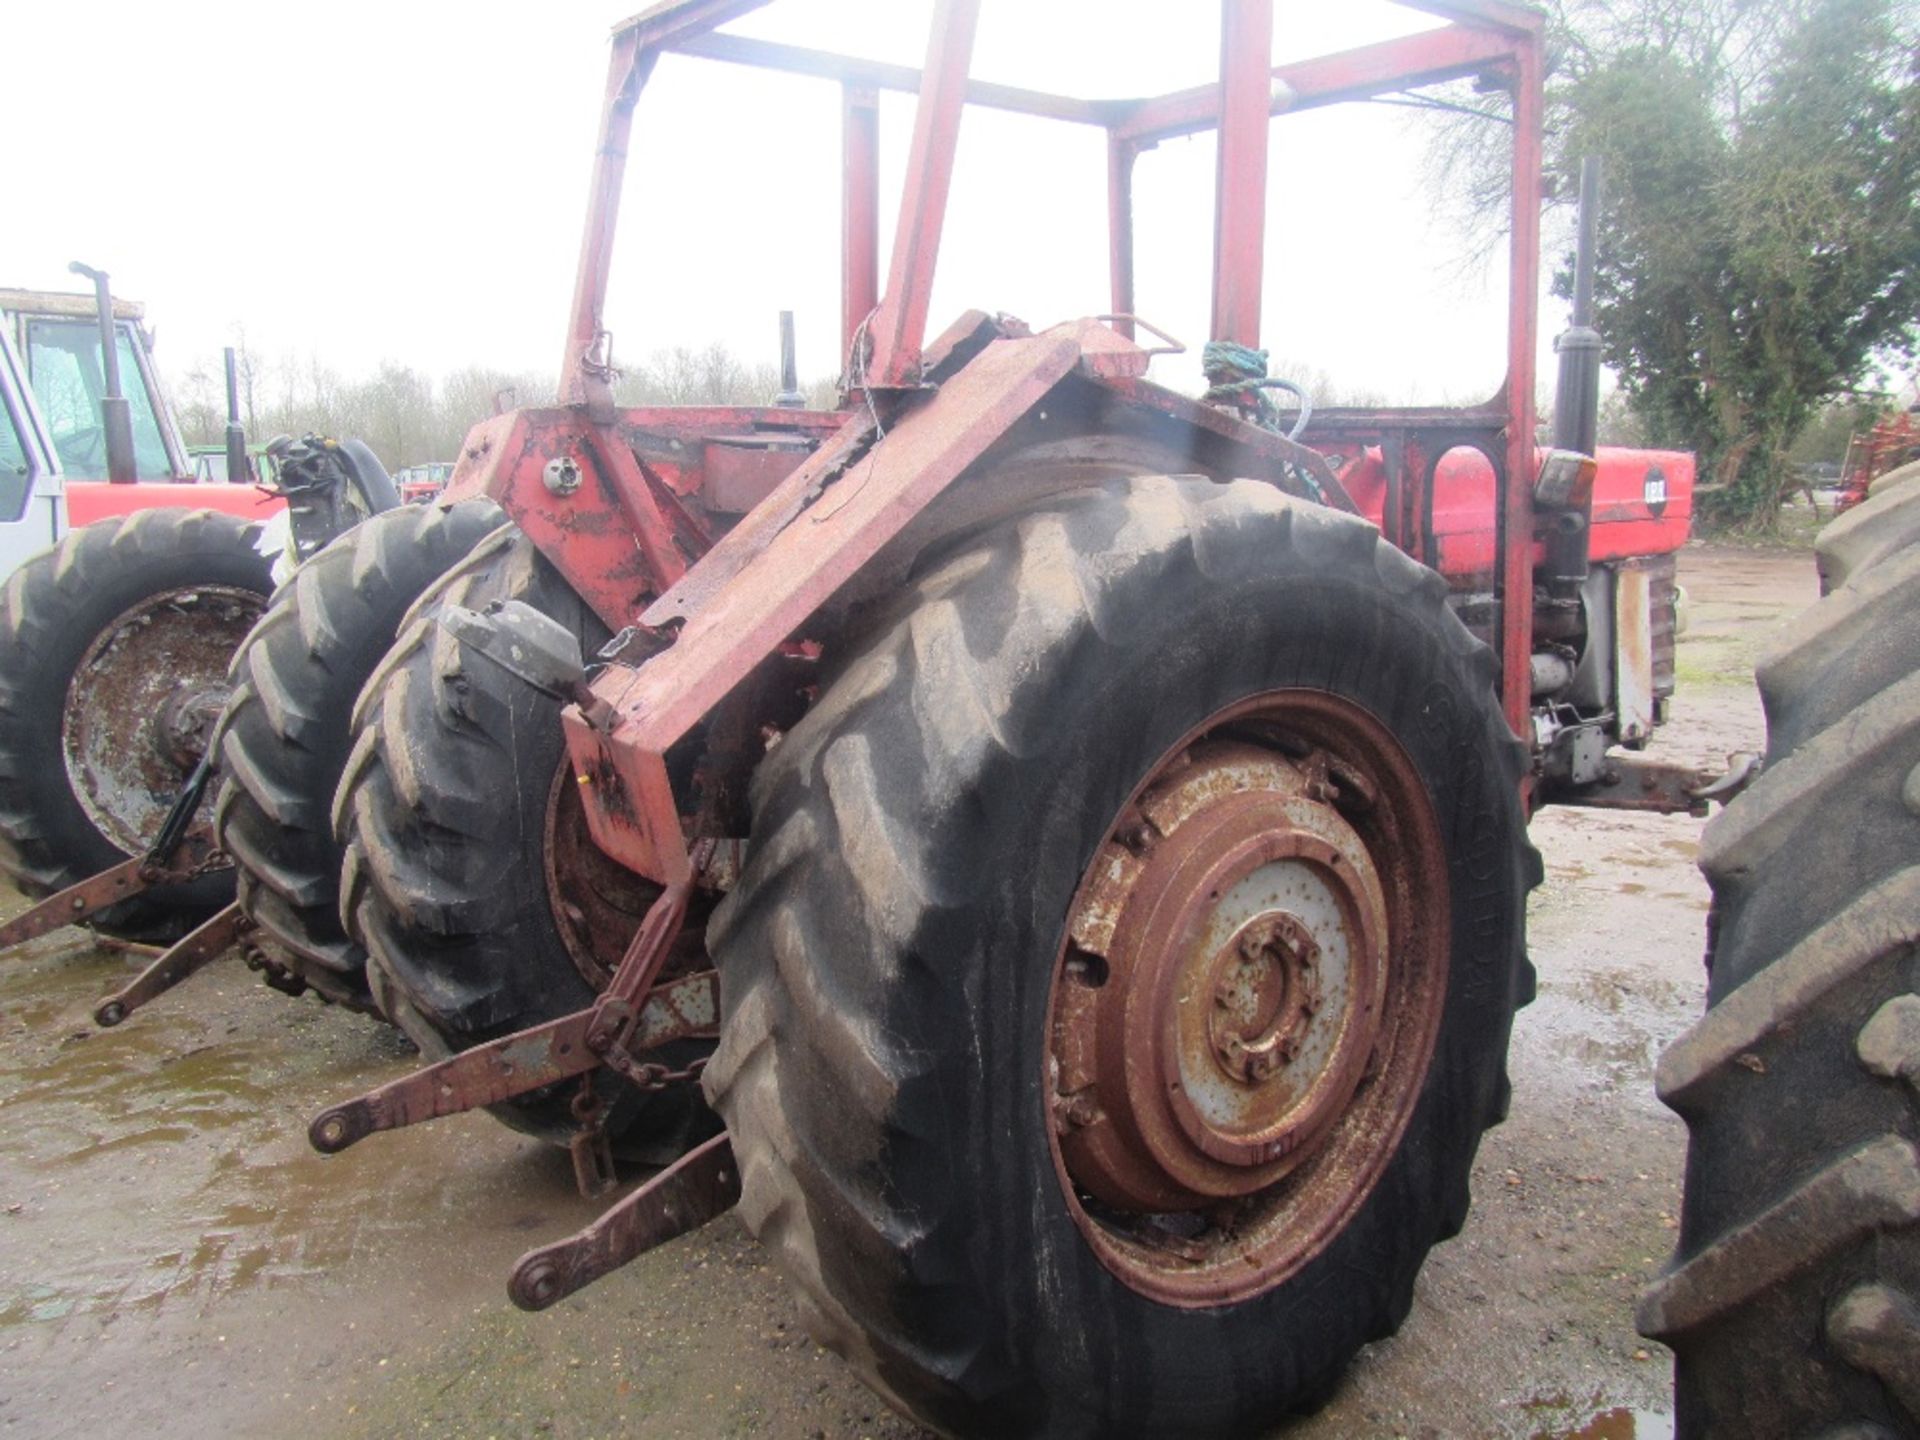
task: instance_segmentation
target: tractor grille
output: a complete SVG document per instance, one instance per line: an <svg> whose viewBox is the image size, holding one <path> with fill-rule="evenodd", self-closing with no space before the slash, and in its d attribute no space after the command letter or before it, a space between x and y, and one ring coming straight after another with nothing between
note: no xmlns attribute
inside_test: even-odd
<svg viewBox="0 0 1920 1440"><path fill-rule="evenodd" d="M1674 694L1676 678L1675 663L1678 595L1676 557L1670 553L1637 562L1649 573L1651 650L1653 693L1656 699L1664 699Z"/></svg>

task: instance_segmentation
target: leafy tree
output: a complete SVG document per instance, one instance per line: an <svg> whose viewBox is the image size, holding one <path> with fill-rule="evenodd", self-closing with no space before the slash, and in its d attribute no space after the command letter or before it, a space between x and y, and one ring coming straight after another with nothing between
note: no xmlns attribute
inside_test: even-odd
<svg viewBox="0 0 1920 1440"><path fill-rule="evenodd" d="M1568 177L1582 154L1599 154L1606 166L1596 318L1626 398L1651 442L1694 449L1705 466L1704 516L1721 524L1770 529L1793 482L1788 450L1811 419L1891 356L1914 351L1920 307L1920 66L1912 6L1877 0L1563 0L1552 17L1557 40L1550 93L1549 164ZM1493 127L1456 114L1441 133L1441 170L1476 207L1489 202Z"/></svg>
<svg viewBox="0 0 1920 1440"><path fill-rule="evenodd" d="M1695 448L1710 464L1706 513L1720 521L1770 528L1793 481L1787 449L1826 400L1853 386L1886 350L1913 347L1920 290L1920 70L1899 42L1884 0L1825 0L1787 33L1763 92L1730 123L1715 114L1711 91L1696 71L1671 55L1643 49L1623 53L1582 80L1572 96L1567 152L1602 154L1611 176L1602 222L1607 259L1597 286L1597 319L1630 400L1655 435Z"/></svg>

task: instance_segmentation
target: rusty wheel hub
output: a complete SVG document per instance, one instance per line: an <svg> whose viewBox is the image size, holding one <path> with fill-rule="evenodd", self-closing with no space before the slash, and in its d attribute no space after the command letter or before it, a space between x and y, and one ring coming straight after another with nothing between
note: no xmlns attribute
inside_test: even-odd
<svg viewBox="0 0 1920 1440"><path fill-rule="evenodd" d="M1311 932L1290 913L1279 911L1258 916L1241 929L1215 959L1211 981L1212 1005L1206 1012L1207 1037L1216 1063L1230 1079L1254 1087L1300 1057L1304 1032L1312 1026L1324 1003L1319 970L1320 949Z"/></svg>
<svg viewBox="0 0 1920 1440"><path fill-rule="evenodd" d="M1123 1097L1124 1104L1102 1104L1100 1121L1070 1130L1062 1142L1074 1177L1109 1204L1147 1212L1183 1209L1259 1191L1297 1164L1354 1092L1378 1028L1387 926L1381 883L1358 835L1329 802L1311 797L1299 771L1279 755L1241 742L1206 742L1193 748L1141 796L1122 844L1111 844L1068 927L1076 947L1107 962L1109 983L1067 990L1059 1038L1062 1061L1091 1075L1102 1097Z"/></svg>
<svg viewBox="0 0 1920 1440"><path fill-rule="evenodd" d="M1371 1186L1418 1092L1443 1000L1445 886L1424 789L1392 739L1342 701L1320 695L1236 707L1161 761L1116 822L1085 876L1071 911L1053 994L1049 1062L1056 1159L1082 1229L1115 1272L1139 1289L1178 1303L1215 1303L1276 1283L1325 1240Z"/></svg>
<svg viewBox="0 0 1920 1440"><path fill-rule="evenodd" d="M164 759L183 771L190 771L208 752L214 730L229 693L225 685L197 684L183 681L175 685L163 704L153 731L152 739Z"/></svg>
<svg viewBox="0 0 1920 1440"><path fill-rule="evenodd" d="M233 655L265 607L265 596L235 587L209 586L154 595L119 616L94 639L72 674L62 718L63 747L70 786L93 826L123 851L136 854L151 843L186 778L206 752L228 694L227 671Z"/></svg>

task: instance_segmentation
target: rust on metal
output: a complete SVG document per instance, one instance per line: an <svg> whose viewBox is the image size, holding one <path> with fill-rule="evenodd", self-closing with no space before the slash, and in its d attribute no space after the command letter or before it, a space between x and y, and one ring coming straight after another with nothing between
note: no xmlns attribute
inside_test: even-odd
<svg viewBox="0 0 1920 1440"><path fill-rule="evenodd" d="M921 352L966 89L980 0L936 0L894 238L888 283L868 329L871 345L864 373L865 383L880 389L916 388L923 377Z"/></svg>
<svg viewBox="0 0 1920 1440"><path fill-rule="evenodd" d="M1082 321L1029 337L996 339L933 394L908 407L887 432L884 461L877 446L837 473L857 422L798 469L769 504L792 495L803 504L686 623L674 645L633 672L611 666L592 685L617 718L608 729L587 725L573 706L567 712L567 739L577 775L588 777L586 806L595 842L622 863L657 880L674 881L687 873L677 805L665 773L665 752L976 459L1075 366L1088 342L1104 348L1127 343L1099 322ZM730 565L725 540L708 556ZM705 561L687 574L691 585Z"/></svg>
<svg viewBox="0 0 1920 1440"><path fill-rule="evenodd" d="M1133 339L1132 315L1135 307L1135 264L1133 178L1140 147L1109 132L1107 139L1108 157L1108 228L1110 297L1118 332Z"/></svg>
<svg viewBox="0 0 1920 1440"><path fill-rule="evenodd" d="M1553 803L1589 808L1613 809L1662 814L1686 813L1700 818L1708 814L1711 802L1725 803L1746 788L1759 774L1758 758L1748 753L1729 757L1729 767L1723 772L1655 760L1639 755L1608 755L1606 776L1596 785L1554 792Z"/></svg>
<svg viewBox="0 0 1920 1440"><path fill-rule="evenodd" d="M705 458L704 482L699 498L708 511L727 515L746 515L762 502L806 458L811 446L785 438L759 443L749 440L720 440L708 446Z"/></svg>
<svg viewBox="0 0 1920 1440"><path fill-rule="evenodd" d="M63 754L72 792L95 828L121 851L138 854L154 842L185 780L205 753L228 692L227 669L232 656L266 606L265 596L235 587L211 585L161 593L145 598L106 626L86 649L70 680L62 720Z"/></svg>
<svg viewBox="0 0 1920 1440"><path fill-rule="evenodd" d="M656 628L691 621L794 521L801 511L819 499L893 422L898 406L895 396L871 396L871 406L863 406L847 414L819 416L833 425L812 457L796 469L698 561L680 581L665 590L640 616L640 624ZM923 350L930 377L944 380L949 371L1009 332L1001 322L980 311L967 311Z"/></svg>
<svg viewBox="0 0 1920 1440"><path fill-rule="evenodd" d="M770 452L789 470L845 424L841 413L757 407L646 407L619 411L604 428L572 408L518 409L483 421L470 432L443 499L448 503L487 495L502 505L609 629L619 632L684 569L683 549L706 549L687 519L664 495L704 497L710 457L740 490L741 451L753 452L752 465L765 467ZM572 485L558 493L545 482L549 464L571 465ZM660 477L661 490L647 482L648 472Z"/></svg>
<svg viewBox="0 0 1920 1440"><path fill-rule="evenodd" d="M495 1104L596 1069L605 1058L588 1044L597 1008L588 1008L473 1048L412 1073L319 1114L309 1126L309 1140L320 1153L337 1153L371 1134ZM639 1007L637 1019L624 1043L640 1052L678 1039L715 1034L719 1023L718 978L714 971L702 971L654 988Z"/></svg>
<svg viewBox="0 0 1920 1440"><path fill-rule="evenodd" d="M1132 101L1091 101L976 84L968 74L978 0L939 0L921 70L890 68L714 30L756 7L755 0L683 0L654 7L616 29L563 366L564 425L549 425L544 443L517 447L536 472L557 457L597 457L597 485L558 498L499 469L519 419L511 415L476 429L451 494L471 493L484 483L610 627L686 625L686 635L639 675L611 682L646 694L648 720L629 708L612 731L568 717L568 740L596 841L623 864L663 884L688 875L660 738L681 735L791 629L770 633L777 622L805 617L872 554L857 543L841 549L849 562L796 578L775 555L801 509L852 517L842 529L892 533L943 486L889 485L885 510L860 505L858 493L877 472L917 474L942 467L902 442L915 417L933 410L918 394L931 378L924 333L961 114L973 102L1104 127L1107 137L1111 282L1117 312L1132 311L1131 162L1138 152L1172 136L1218 129L1214 338L1253 340L1258 322L1267 116L1470 75L1511 92L1514 106L1507 378L1497 398L1499 547L1495 574L1504 707L1515 733L1526 730L1534 539L1530 496L1543 26L1539 16L1495 0L1420 0L1450 25L1329 56L1270 66L1271 0L1238 0L1224 9L1220 78L1213 85ZM662 511L649 459L612 439L622 420L611 401L612 341L601 318L635 103L664 50L822 77L843 86L843 326L865 337L832 440L683 575L674 514ZM886 291L874 295L872 91L888 86L919 95ZM1223 419L1145 382L1126 355L1103 351L1088 367L1127 398L1216 433ZM1431 511L1430 476L1396 468L1388 529L1431 561L1417 518ZM1307 451L1279 460L1341 509L1355 508L1325 457ZM675 495L692 496L706 477L697 463L664 476ZM696 631L709 619L735 637L721 647ZM1011 417L987 405L971 418L1004 429ZM962 385L982 367L970 362L941 385ZM1414 466L1419 447L1396 443L1397 459ZM945 406L943 425L968 414L968 406ZM753 614L759 596L779 596L778 606ZM795 559L817 558L806 545L788 545ZM904 418L890 413L887 402L904 397ZM818 505L830 489L842 504Z"/></svg>
<svg viewBox="0 0 1920 1440"><path fill-rule="evenodd" d="M1268 180L1268 135L1273 88L1270 72L1273 24L1272 0L1241 0L1222 6L1213 287L1211 337L1256 349L1259 343Z"/></svg>
<svg viewBox="0 0 1920 1440"><path fill-rule="evenodd" d="M708 34L664 47L676 53L752 67L839 81L849 88L916 94L922 89L923 70L731 34ZM1126 102L1080 99L972 79L965 86L966 105L1104 128L1125 112Z"/></svg>
<svg viewBox="0 0 1920 1440"><path fill-rule="evenodd" d="M541 851L548 897L560 938L581 977L597 992L605 990L659 892L661 887L614 860L591 841L577 781L568 765L557 766L545 813L545 838Z"/></svg>
<svg viewBox="0 0 1920 1440"><path fill-rule="evenodd" d="M879 98L874 86L847 79L842 85L842 320L841 357L849 371L864 359L854 354L863 327L879 304Z"/></svg>
<svg viewBox="0 0 1920 1440"><path fill-rule="evenodd" d="M1657 699L1654 668L1654 572L1652 567L1625 561L1614 567L1614 707L1617 719L1616 739L1625 745L1646 741L1655 726Z"/></svg>
<svg viewBox="0 0 1920 1440"><path fill-rule="evenodd" d="M1135 804L1140 817L1099 861L1068 929L1082 955L1099 955L1121 983L1070 986L1062 1019L1064 1051L1102 1096L1099 1121L1070 1131L1062 1144L1075 1180L1110 1204L1145 1213L1187 1209L1269 1187L1303 1158L1349 1099L1372 1049L1384 997L1386 904L1374 863L1359 836L1328 800L1314 796L1306 767L1245 742L1208 741L1181 755Z"/></svg>
<svg viewBox="0 0 1920 1440"><path fill-rule="evenodd" d="M588 1049L613 1068L639 1083L650 1084L656 1077L654 1067L643 1067L631 1053L643 1021L645 1002L663 970L668 955L681 932L692 887L691 875L668 884L649 908L613 976L590 1011L585 1040Z"/></svg>
<svg viewBox="0 0 1920 1440"><path fill-rule="evenodd" d="M738 1202L741 1184L728 1137L723 1133L708 1140L631 1193L587 1227L564 1240L529 1251L515 1265L509 1281L509 1295L517 1306L530 1312L545 1309L649 1250L701 1226Z"/></svg>
<svg viewBox="0 0 1920 1440"><path fill-rule="evenodd" d="M1069 915L1053 985L1047 1063L1055 1163L1076 1222L1106 1266L1127 1284L1167 1304L1203 1306L1243 1299L1280 1283L1335 1235L1377 1180L1417 1101L1444 1006L1448 903L1444 851L1422 780L1394 738L1360 709L1323 692L1281 691L1230 706L1169 751L1118 816L1088 868Z"/></svg>
<svg viewBox="0 0 1920 1440"><path fill-rule="evenodd" d="M1510 61L1518 46L1512 36L1456 26L1273 67L1268 78L1270 115L1298 111L1480 74ZM1219 126L1222 107L1220 86L1208 84L1133 103L1111 129L1116 138L1144 147Z"/></svg>
<svg viewBox="0 0 1920 1440"><path fill-rule="evenodd" d="M230 904L155 958L132 982L102 1002L93 1013L94 1022L103 1027L115 1027L132 1013L225 954L255 927L237 903Z"/></svg>
<svg viewBox="0 0 1920 1440"><path fill-rule="evenodd" d="M1508 367L1501 395L1508 410L1504 464L1496 467L1496 503L1500 539L1496 591L1500 604L1499 645L1502 709L1511 732L1522 737L1529 735L1531 706L1530 659L1533 646L1535 519L1532 488L1535 462L1535 389L1541 194L1543 170L1544 65L1542 44L1518 44L1507 77L1512 98L1514 138L1509 202ZM1535 17L1533 35L1538 37L1545 18ZM1523 779L1523 796L1530 795L1531 779Z"/></svg>
<svg viewBox="0 0 1920 1440"><path fill-rule="evenodd" d="M0 951L16 946L65 926L82 924L103 910L155 887L181 882L225 863L225 856L215 848L210 834L198 829L184 838L169 865L155 865L149 856L135 856L44 899L0 928Z"/></svg>

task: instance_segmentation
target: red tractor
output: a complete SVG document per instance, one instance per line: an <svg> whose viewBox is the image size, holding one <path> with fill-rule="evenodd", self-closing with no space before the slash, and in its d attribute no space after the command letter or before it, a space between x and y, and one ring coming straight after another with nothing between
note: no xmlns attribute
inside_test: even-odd
<svg viewBox="0 0 1920 1440"><path fill-rule="evenodd" d="M437 585L365 690L337 795L338 921L258 917L292 948L362 956L371 1000L442 1062L315 1119L320 1148L477 1105L571 1146L585 1183L608 1176L615 1152L682 1158L581 1235L526 1257L511 1289L539 1307L734 1202L800 1288L818 1333L896 1404L955 1433L1223 1433L1273 1418L1325 1389L1357 1347L1400 1323L1425 1251L1464 1223L1475 1145L1507 1105L1506 1034L1533 983L1524 948L1524 897L1540 876L1524 819L1542 801L1695 809L1708 779L1636 758L1672 691L1673 557L1688 530L1694 466L1685 454L1593 450L1590 404L1561 406L1572 433L1548 451L1534 440L1541 19L1504 3L1425 3L1446 28L1273 71L1268 0L1227 3L1220 84L1133 103L1090 102L970 81L972 0L938 5L924 70L902 71L719 32L754 4L680 0L618 29L558 407L505 413L473 430L443 504L489 498L512 521ZM1487 405L1464 409L1281 409L1257 351L1269 116L1472 75L1511 93L1516 108L1509 380ZM663 53L825 76L844 86L844 405L836 410L617 407L602 305L633 106ZM1041 329L978 311L924 334L958 123L968 103L1096 127L1108 136L1113 313ZM1168 138L1216 128L1221 139L1209 393L1194 399L1146 378L1166 340L1134 315L1130 182L1135 157ZM889 275L880 283L875 91L920 94Z"/></svg>
<svg viewBox="0 0 1920 1440"><path fill-rule="evenodd" d="M1910 410L1878 420L1869 430L1851 435L1842 466L1840 492L1835 508L1836 514L1843 513L1865 502L1877 487L1902 470L1909 471L1920 459L1920 412Z"/></svg>
<svg viewBox="0 0 1920 1440"><path fill-rule="evenodd" d="M222 727L218 841L240 867L239 920L289 964L390 1017L435 1063L316 1117L318 1149L478 1106L570 1148L584 1187L608 1187L621 1154L667 1164L584 1231L523 1257L509 1290L539 1309L734 1204L795 1283L814 1331L892 1403L948 1434L1244 1434L1324 1395L1358 1348L1402 1323L1424 1255L1465 1223L1475 1147L1506 1109L1510 1020L1532 992L1524 902L1541 873L1526 817L1544 802L1701 811L1753 777L1690 774L1636 755L1672 694L1673 553L1688 532L1694 467L1686 455L1595 450L1586 280L1566 339L1554 445L1535 439L1543 17L1502 0L1417 0L1443 27L1274 69L1272 0L1225 0L1219 83L1137 101L1088 101L969 79L978 0L938 0L923 69L884 66L723 31L760 0L669 0L617 27L557 407L510 411L476 427L441 500L372 519L304 566L242 649ZM1711 1032L1679 1079L1697 1144L1679 1265L1642 1317L1674 1346L1686 1433L1882 1433L1920 1418L1905 1334L1916 1272L1912 1075L1912 900L1890 891L1842 1018L1874 1014L1870 1103L1840 1094L1819 1132L1866 1148L1770 1171L1746 1138L1807 1112L1738 1063L1790 1001L1740 984L1866 884L1914 863L1913 785L1881 770L1920 759L1920 704L1883 706L1868 854L1824 843L1791 746L1844 751L1818 698L1775 744L1798 856L1825 888L1796 896L1768 842L1724 842ZM634 106L664 54L816 76L843 86L843 395L838 409L618 407L603 303ZM1312 410L1258 352L1271 116L1467 77L1511 97L1513 142L1507 381L1479 407ZM1091 127L1107 138L1112 312L1041 329L977 310L925 333L959 124L968 104ZM1208 388L1198 399L1147 378L1169 341L1134 313L1131 173L1143 150L1203 130L1219 135ZM1801 655L1789 691L1887 684L1889 660L1832 673L1895 573L1856 546L1835 564L1848 618ZM880 280L876 93L919 94L890 266Z"/></svg>

